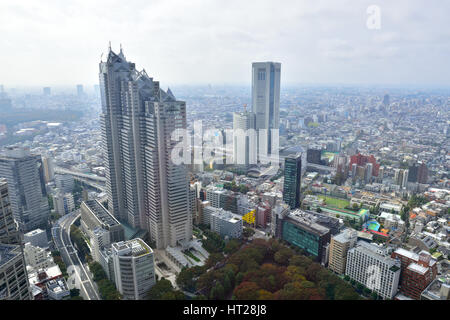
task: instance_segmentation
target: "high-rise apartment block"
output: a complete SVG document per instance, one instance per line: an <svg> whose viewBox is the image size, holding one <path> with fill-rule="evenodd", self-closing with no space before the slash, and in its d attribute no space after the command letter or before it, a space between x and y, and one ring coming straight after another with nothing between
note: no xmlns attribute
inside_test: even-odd
<svg viewBox="0 0 450 320"><path fill-rule="evenodd" d="M106 61L100 63L100 82L102 106L101 124L106 164L108 207L112 214L120 220L128 222L132 227L149 230L151 240L155 242L158 250L192 240L192 217L189 205L189 186L186 167L173 161L172 154L178 155L182 150L181 138L173 139L178 132L182 136L186 126L186 102L176 100L169 88L166 92L161 89L159 83L148 76L145 70L138 71L133 63L127 61L122 51L118 54L110 50Z"/></svg>
<svg viewBox="0 0 450 320"><path fill-rule="evenodd" d="M391 299L396 295L400 278L401 267L399 261L390 257L387 252L386 248L363 241L358 241L355 247L349 250L347 254L346 270L345 274L354 280L369 288L380 296L386 299Z"/></svg>
<svg viewBox="0 0 450 320"><path fill-rule="evenodd" d="M346 269L347 256L348 250L352 248L356 244L357 238L357 232L351 229L347 229L342 232L336 235L331 237L331 240L329 250L329 256L328 265L329 269L333 271L338 274L344 274Z"/></svg>
<svg viewBox="0 0 450 320"><path fill-rule="evenodd" d="M392 258L400 260L402 269L400 281L400 291L407 296L413 299L420 300L421 294L430 283L436 278L437 272L437 263L427 251L423 251L418 254L401 248L399 248L393 252L391 256Z"/></svg>

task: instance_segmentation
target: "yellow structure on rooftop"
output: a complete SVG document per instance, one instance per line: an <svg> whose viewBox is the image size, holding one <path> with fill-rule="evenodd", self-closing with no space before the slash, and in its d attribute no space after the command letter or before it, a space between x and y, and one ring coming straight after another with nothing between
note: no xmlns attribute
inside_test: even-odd
<svg viewBox="0 0 450 320"><path fill-rule="evenodd" d="M242 217L242 220L248 223L249 224L255 224L256 220L255 215L255 211L257 210L253 210L249 212Z"/></svg>

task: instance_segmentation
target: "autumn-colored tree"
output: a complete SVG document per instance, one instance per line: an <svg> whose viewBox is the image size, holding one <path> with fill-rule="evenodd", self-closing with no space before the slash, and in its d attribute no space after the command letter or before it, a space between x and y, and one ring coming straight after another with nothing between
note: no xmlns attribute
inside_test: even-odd
<svg viewBox="0 0 450 320"><path fill-rule="evenodd" d="M306 270L306 278L310 281L314 282L315 284L318 280L318 272L323 268L320 264L316 263L313 263L309 265Z"/></svg>
<svg viewBox="0 0 450 320"><path fill-rule="evenodd" d="M266 290L262 289L258 291L259 296L258 299L259 300L273 300L274 298L274 294Z"/></svg>
<svg viewBox="0 0 450 320"><path fill-rule="evenodd" d="M260 289L258 285L256 283L252 282L243 282L237 287L236 287L233 293L237 300L255 300L259 298L259 296L258 292Z"/></svg>
<svg viewBox="0 0 450 320"><path fill-rule="evenodd" d="M231 254L237 251L239 248L241 244L241 242L240 241L236 239L231 239L233 240L228 241L225 246L224 248L224 252L227 254Z"/></svg>
<svg viewBox="0 0 450 320"><path fill-rule="evenodd" d="M289 248L286 247L282 248L275 253L274 258L275 262L282 265L287 265L289 264L289 260L293 255L293 251Z"/></svg>

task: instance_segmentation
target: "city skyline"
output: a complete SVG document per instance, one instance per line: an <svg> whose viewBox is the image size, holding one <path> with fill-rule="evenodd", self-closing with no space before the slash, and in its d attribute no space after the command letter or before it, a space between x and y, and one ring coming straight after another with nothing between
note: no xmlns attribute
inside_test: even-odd
<svg viewBox="0 0 450 320"><path fill-rule="evenodd" d="M106 53L109 40L116 51L122 42L128 56L147 68L165 87L177 84L250 84L250 63L254 61L280 61L284 67L282 82L287 85L304 83L321 84L325 83L447 86L450 82L445 76L450 70L446 60L450 44L450 37L443 25L448 25L445 8L429 6L425 1L398 1L394 3L382 0L374 4L380 9L380 29L367 27L372 2L360 1L356 4L349 1L297 1L279 6L273 1L240 3L236 2L226 3L198 1L187 3L178 1L156 2L133 1L127 6L118 10L109 5L72 2L63 6L49 1L15 3L8 1L0 3L0 28L5 36L4 59L8 61L0 81L6 87L72 85L80 84L91 85L96 84L96 75L92 71L100 59L100 52ZM29 37L29 29L34 29L34 39Z"/></svg>
<svg viewBox="0 0 450 320"><path fill-rule="evenodd" d="M161 307L165 314L276 316L271 300L450 300L450 82L446 76L449 71L450 34L446 29L445 5L434 8L423 0L370 1L341 0L227 1L138 0L85 2L69 0L62 5L54 0L24 1L17 4L7 1L0 3L0 26L5 45L5 77L0 76L0 300L148 300ZM226 309L211 305L202 308L204 301L228 300ZM158 300L178 300L168 309ZM21 79L19 88L10 84Z"/></svg>

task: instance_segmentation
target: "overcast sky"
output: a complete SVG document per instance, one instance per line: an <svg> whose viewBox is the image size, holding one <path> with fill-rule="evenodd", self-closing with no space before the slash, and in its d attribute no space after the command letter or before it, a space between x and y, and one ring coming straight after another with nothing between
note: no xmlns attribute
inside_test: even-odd
<svg viewBox="0 0 450 320"><path fill-rule="evenodd" d="M0 83L8 87L20 85L70 85L79 83L90 85L98 82L98 64L102 53L107 54L109 40L114 51L119 51L120 42L127 58L135 63L139 69L145 68L148 74L161 82L162 87L175 84L251 84L251 61L276 61L282 64L281 76L282 84L313 83L450 85L450 1L440 0L276 0L119 0L96 1L0 0L0 44L1 52ZM381 10L381 29L369 29L367 8L376 4Z"/></svg>

